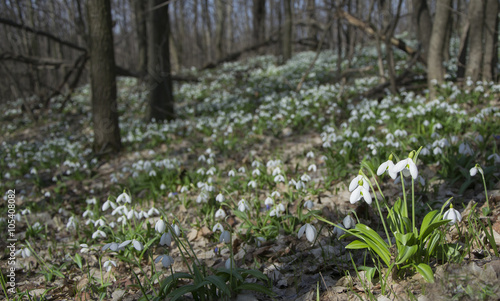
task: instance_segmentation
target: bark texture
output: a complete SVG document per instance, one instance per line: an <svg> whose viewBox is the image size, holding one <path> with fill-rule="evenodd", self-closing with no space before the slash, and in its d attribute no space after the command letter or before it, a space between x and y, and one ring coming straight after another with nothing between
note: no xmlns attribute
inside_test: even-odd
<svg viewBox="0 0 500 301"><path fill-rule="evenodd" d="M291 0L285 0L283 1L284 5L284 11L285 17L283 29L283 61L285 62L289 60L291 58L292 54L292 7Z"/></svg>
<svg viewBox="0 0 500 301"><path fill-rule="evenodd" d="M483 52L483 33L484 11L484 5L485 0L471 0L469 6L469 13L468 11L469 18L470 28L469 45L469 58L467 63L465 72L465 76L475 82L480 79L482 66Z"/></svg>
<svg viewBox="0 0 500 301"><path fill-rule="evenodd" d="M94 131L94 138L93 151L99 154L113 152L118 152L121 148L121 140L118 122L118 115L116 97L115 63L113 43L111 11L110 0L88 0L88 7L89 24L90 42L90 69L92 100L92 107Z"/></svg>
<svg viewBox="0 0 500 301"><path fill-rule="evenodd" d="M152 8L159 5L164 4L164 0L149 0L148 35L148 75L150 88L149 99L149 103L147 119L157 121L170 120L174 118L174 101L172 89L172 82L170 66L169 35L170 30L169 25L169 16L168 9L169 5L162 6L153 10Z"/></svg>

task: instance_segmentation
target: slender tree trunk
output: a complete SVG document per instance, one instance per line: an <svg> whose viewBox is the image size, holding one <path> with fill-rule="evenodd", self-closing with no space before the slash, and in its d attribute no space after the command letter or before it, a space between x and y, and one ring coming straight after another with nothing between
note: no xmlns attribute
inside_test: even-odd
<svg viewBox="0 0 500 301"><path fill-rule="evenodd" d="M94 138L93 151L99 154L113 152L118 152L121 148L121 140L118 120L118 116L116 96L115 64L112 29L111 8L110 0L88 0L88 13L90 41L90 70L92 97L92 106L94 133Z"/></svg>
<svg viewBox="0 0 500 301"><path fill-rule="evenodd" d="M312 40L315 46L318 42L318 31L315 23L316 19L316 7L315 0L307 0L307 15L308 21L310 25L308 27L307 37Z"/></svg>
<svg viewBox="0 0 500 301"><path fill-rule="evenodd" d="M164 4L164 0L149 0L148 33L148 72L150 89L149 96L149 105L147 119L157 121L170 120L174 118L174 101L172 87L171 72L170 68L169 33L170 32L169 19L168 4L160 7L153 10L152 8L159 5Z"/></svg>
<svg viewBox="0 0 500 301"><path fill-rule="evenodd" d="M284 6L284 12L285 16L283 32L283 61L285 62L289 60L292 56L292 20L292 7L291 0L283 0Z"/></svg>
<svg viewBox="0 0 500 301"><path fill-rule="evenodd" d="M137 69L141 77L146 75L147 71L147 37L146 14L146 9L147 1L141 0L132 0L133 2L135 22L137 38L138 52Z"/></svg>
<svg viewBox="0 0 500 301"><path fill-rule="evenodd" d="M207 54L206 57L206 61L208 61L212 60L212 42L211 44L212 36L212 29L210 17L209 13L208 0L201 0L202 2L202 15L203 23L205 28L203 38L204 36L205 46L205 51L203 51Z"/></svg>
<svg viewBox="0 0 500 301"><path fill-rule="evenodd" d="M220 0L219 1L215 1L216 13L216 20L215 43L215 56L217 61L222 59L224 55L224 28L225 24L224 3Z"/></svg>
<svg viewBox="0 0 500 301"><path fill-rule="evenodd" d="M234 27L232 15L233 15L233 0L226 0L225 10L226 28L226 35L225 39L226 45L226 52L228 53L232 53L233 49L233 27Z"/></svg>
<svg viewBox="0 0 500 301"><path fill-rule="evenodd" d="M432 21L427 3L427 0L413 0L413 17L415 26L417 33L417 38L421 45L421 55L426 61L428 54L431 34L432 32Z"/></svg>
<svg viewBox="0 0 500 301"><path fill-rule="evenodd" d="M451 4L452 0L440 0L436 6L436 12L430 40L428 57L427 61L428 79L428 84L431 98L435 98L435 89L433 83L434 80L440 83L444 80L443 55L443 48L445 44L446 30L446 25L447 25L451 10Z"/></svg>
<svg viewBox="0 0 500 301"><path fill-rule="evenodd" d="M266 11L265 7L266 3L266 0L253 0L253 33L254 43L257 44L261 43L265 38L265 21Z"/></svg>
<svg viewBox="0 0 500 301"><path fill-rule="evenodd" d="M482 72L483 44L483 33L484 11L484 0L471 0L469 6L469 13L470 30L469 43L469 58L466 65L465 76L475 82L479 80Z"/></svg>
<svg viewBox="0 0 500 301"><path fill-rule="evenodd" d="M483 29L484 39L483 69L482 67L483 75L482 77L483 81L490 81L496 78L496 64L499 56L494 54L498 53L498 21L499 5L498 0L486 0L486 5L484 25Z"/></svg>

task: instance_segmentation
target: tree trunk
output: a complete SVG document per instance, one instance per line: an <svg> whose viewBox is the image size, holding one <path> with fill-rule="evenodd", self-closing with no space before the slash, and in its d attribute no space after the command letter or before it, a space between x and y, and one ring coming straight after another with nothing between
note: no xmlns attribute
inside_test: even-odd
<svg viewBox="0 0 500 301"><path fill-rule="evenodd" d="M206 61L211 61L212 59L212 42L211 44L212 36L212 29L210 17L209 13L208 0L201 0L202 2L202 16L203 24L205 28L203 35L205 43L205 48L206 46L204 53L206 53L207 54L205 58Z"/></svg>
<svg viewBox="0 0 500 301"><path fill-rule="evenodd" d="M486 5L484 25L483 29L484 39L483 69L482 67L483 75L482 77L483 81L490 81L495 79L496 75L496 65L498 58L498 56L494 54L498 53L498 21L499 5L498 0L486 0Z"/></svg>
<svg viewBox="0 0 500 301"><path fill-rule="evenodd" d="M427 62L428 84L430 93L432 99L435 95L434 85L432 83L435 79L439 84L444 80L443 57L443 48L445 44L446 28L450 14L450 9L452 0L441 0L437 2L434 23L430 40L428 57Z"/></svg>
<svg viewBox="0 0 500 301"><path fill-rule="evenodd" d="M469 13L468 11L470 25L469 48L469 58L466 65L465 76L475 82L479 80L482 72L483 44L483 32L484 10L484 0L471 0L469 6Z"/></svg>
<svg viewBox="0 0 500 301"><path fill-rule="evenodd" d="M147 2L140 0L133 0L135 21L137 38L138 51L138 55L137 68L138 72L141 76L145 76L147 72L147 38L146 13L146 6Z"/></svg>
<svg viewBox="0 0 500 301"><path fill-rule="evenodd" d="M215 41L215 53L216 61L217 61L223 58L224 54L224 49L223 45L224 41L224 28L225 24L224 3L220 0L219 1L215 1L216 13L216 18Z"/></svg>
<svg viewBox="0 0 500 301"><path fill-rule="evenodd" d="M432 31L432 22L429 10L427 3L427 0L413 0L413 14L414 22L417 33L417 38L421 45L421 56L425 59L427 59L429 49L430 39Z"/></svg>
<svg viewBox="0 0 500 301"><path fill-rule="evenodd" d="M291 0L283 0L284 6L284 11L285 17L283 31L283 62L287 61L291 58L292 54L292 9Z"/></svg>
<svg viewBox="0 0 500 301"><path fill-rule="evenodd" d="M121 148L121 142L116 98L117 96L115 74L115 64L112 29L111 8L110 0L88 0L88 6L90 45L90 69L92 100L92 106L94 133L94 138L93 151L99 154L113 152L118 152Z"/></svg>
<svg viewBox="0 0 500 301"><path fill-rule="evenodd" d="M315 25L316 17L316 12L315 14L316 9L315 0L307 0L307 16L309 24L310 24L308 28L307 37L313 41L313 45L316 45L318 42L318 31Z"/></svg>
<svg viewBox="0 0 500 301"><path fill-rule="evenodd" d="M253 0L253 33L254 43L257 44L261 43L265 38L265 19L266 11L265 7L266 3L266 0Z"/></svg>
<svg viewBox="0 0 500 301"><path fill-rule="evenodd" d="M149 96L149 103L147 119L157 121L170 120L174 118L174 101L172 89L172 83L170 65L169 40L169 19L168 4L160 7L153 10L152 8L159 5L164 4L164 0L149 0L148 33L148 72L150 89Z"/></svg>
<svg viewBox="0 0 500 301"><path fill-rule="evenodd" d="M226 45L225 50L226 48L226 53L231 53L233 50L233 27L234 27L232 15L233 15L233 0L226 0L225 10L226 22L226 35L225 39Z"/></svg>

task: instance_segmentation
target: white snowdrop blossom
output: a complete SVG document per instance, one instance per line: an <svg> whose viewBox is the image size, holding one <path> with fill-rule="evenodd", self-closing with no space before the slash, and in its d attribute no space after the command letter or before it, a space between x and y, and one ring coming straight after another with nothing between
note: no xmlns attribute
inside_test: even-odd
<svg viewBox="0 0 500 301"><path fill-rule="evenodd" d="M356 221L352 218L350 214L343 219L343 225L344 225L346 229L350 229L355 227L356 223Z"/></svg>
<svg viewBox="0 0 500 301"><path fill-rule="evenodd" d="M156 223L155 225L155 229L159 234L160 232L160 234L165 232L166 228L166 224L163 219L159 219Z"/></svg>
<svg viewBox="0 0 500 301"><path fill-rule="evenodd" d="M445 212L443 216L443 220L450 220L449 224L450 223L452 225L456 223L458 221L459 223L462 219L462 217L459 211L456 210L452 207L454 206L450 204L450 209L449 209Z"/></svg>
<svg viewBox="0 0 500 301"><path fill-rule="evenodd" d="M238 210L244 212L244 211L249 209L249 208L245 200L243 199L238 202Z"/></svg>
<svg viewBox="0 0 500 301"><path fill-rule="evenodd" d="M471 147L466 143L464 142L459 145L459 154L471 156L473 155L473 151Z"/></svg>
<svg viewBox="0 0 500 301"><path fill-rule="evenodd" d="M222 194L223 193L219 193L216 197L216 201L220 203L224 202L225 198Z"/></svg>
<svg viewBox="0 0 500 301"><path fill-rule="evenodd" d="M284 179L283 175L279 174L280 175L276 175L274 178L274 182L278 183L281 182L285 182L285 177Z"/></svg>
<svg viewBox="0 0 500 301"><path fill-rule="evenodd" d="M103 268L108 272L112 269L113 265L115 267L117 267L117 265L115 261L109 260L105 262L104 261Z"/></svg>
<svg viewBox="0 0 500 301"><path fill-rule="evenodd" d="M100 230L97 230L93 233L92 238L95 239L99 237L107 238L105 237L107 237L105 233L104 232Z"/></svg>
<svg viewBox="0 0 500 301"><path fill-rule="evenodd" d="M234 170L230 170L228 173L229 178L230 177L234 177L235 175L235 171Z"/></svg>
<svg viewBox="0 0 500 301"><path fill-rule="evenodd" d="M102 211L106 211L107 210L111 207L113 209L114 209L118 206L115 203L108 199L103 205L102 207Z"/></svg>
<svg viewBox="0 0 500 301"><path fill-rule="evenodd" d="M155 263L161 262L162 266L165 268L169 268L174 262L173 258L171 256L164 254L159 256L155 259Z"/></svg>
<svg viewBox="0 0 500 301"><path fill-rule="evenodd" d="M308 171L311 172L316 172L317 170L317 166L315 164L311 164L310 166L309 164Z"/></svg>
<svg viewBox="0 0 500 301"><path fill-rule="evenodd" d="M212 232L216 232L219 231L223 232L224 230L223 226L219 223L216 223L213 228L212 231Z"/></svg>
<svg viewBox="0 0 500 301"><path fill-rule="evenodd" d="M101 226L101 227L105 226L105 224L104 220L102 220L101 218L99 219L98 220L94 222L94 226L97 227Z"/></svg>
<svg viewBox="0 0 500 301"><path fill-rule="evenodd" d="M270 197L268 197L266 198L264 203L267 209L268 209L272 206L274 205L274 200Z"/></svg>
<svg viewBox="0 0 500 301"><path fill-rule="evenodd" d="M172 236L170 232L166 232L164 233L163 233L160 239L160 244L161 246L165 246L170 247L171 245L172 240Z"/></svg>
<svg viewBox="0 0 500 301"><path fill-rule="evenodd" d="M367 191L369 188L368 179L364 178L362 175L358 175L350 182L349 189L350 192L354 191L360 184L364 186Z"/></svg>
<svg viewBox="0 0 500 301"><path fill-rule="evenodd" d="M278 191L274 191L271 193L271 197L274 197L272 198L277 197L281 197L281 195Z"/></svg>
<svg viewBox="0 0 500 301"><path fill-rule="evenodd" d="M281 169L278 167L277 167L273 170L272 175L273 176L275 176L280 174L281 173Z"/></svg>
<svg viewBox="0 0 500 301"><path fill-rule="evenodd" d="M91 204L96 204L97 200L94 198L90 198L92 199L88 199L87 198L86 203L90 205Z"/></svg>
<svg viewBox="0 0 500 301"><path fill-rule="evenodd" d="M477 164L472 168L470 170L470 174L471 176L475 176L477 173L478 172L482 174L480 175L483 175L483 171L481 167L480 168L479 164Z"/></svg>
<svg viewBox="0 0 500 301"><path fill-rule="evenodd" d="M309 209L307 210L311 210L313 208L314 204L312 200L307 200L304 204L304 208Z"/></svg>
<svg viewBox="0 0 500 301"><path fill-rule="evenodd" d="M260 176L261 174L260 170L258 169L254 169L252 172L252 176Z"/></svg>
<svg viewBox="0 0 500 301"><path fill-rule="evenodd" d="M116 200L117 203L122 203L120 202L127 203L131 203L131 199L129 195L126 193L124 192L118 196Z"/></svg>
<svg viewBox="0 0 500 301"><path fill-rule="evenodd" d="M283 204L281 203L277 205L276 205L274 209L270 211L270 216L273 216L280 217L283 212L285 212L285 208Z"/></svg>
<svg viewBox="0 0 500 301"><path fill-rule="evenodd" d="M300 179L301 181L306 182L310 181L311 179L311 177L309 175L305 174L303 174Z"/></svg>
<svg viewBox="0 0 500 301"><path fill-rule="evenodd" d="M257 186L257 184L255 180L251 180L247 185L247 186L255 189Z"/></svg>
<svg viewBox="0 0 500 301"><path fill-rule="evenodd" d="M364 186L360 185L351 193L350 199L350 203L353 204L357 202L362 198L369 204L373 203L372 202L372 198L370 194L369 189L365 188Z"/></svg>
<svg viewBox="0 0 500 301"><path fill-rule="evenodd" d="M72 228L76 229L76 222L74 216L71 216L69 219L67 224L66 225L66 229L68 229L68 231L71 227Z"/></svg>
<svg viewBox="0 0 500 301"><path fill-rule="evenodd" d="M309 151L306 155L306 158L311 158L312 160L315 156L313 151Z"/></svg>
<svg viewBox="0 0 500 301"><path fill-rule="evenodd" d="M238 171L238 172L243 173L247 172L246 171L245 166L244 168L243 166L239 168Z"/></svg>
<svg viewBox="0 0 500 301"><path fill-rule="evenodd" d="M395 179L397 177L397 173L393 172L394 164L392 160L392 156L391 154L389 160L382 163L377 170L377 175L379 176L383 174L383 173L387 171L389 175L392 179Z"/></svg>
<svg viewBox="0 0 500 301"><path fill-rule="evenodd" d="M315 241L317 235L317 231L316 228L308 223L307 223L301 227L298 232L298 236L299 240L303 235L305 232L307 240L312 243Z"/></svg>
<svg viewBox="0 0 500 301"><path fill-rule="evenodd" d="M413 179L417 179L418 175L418 170L416 164L414 163L412 158L409 157L400 161L394 166L393 171L393 172L397 174L405 169L409 170L410 174L411 175ZM410 157L413 157L412 153Z"/></svg>
<svg viewBox="0 0 500 301"><path fill-rule="evenodd" d="M216 211L215 216L216 219L221 220L225 218L226 216L226 215L225 211L221 208L220 209Z"/></svg>
<svg viewBox="0 0 500 301"><path fill-rule="evenodd" d="M219 242L222 243L229 243L231 242L230 233L229 231L225 230L223 230L219 239Z"/></svg>

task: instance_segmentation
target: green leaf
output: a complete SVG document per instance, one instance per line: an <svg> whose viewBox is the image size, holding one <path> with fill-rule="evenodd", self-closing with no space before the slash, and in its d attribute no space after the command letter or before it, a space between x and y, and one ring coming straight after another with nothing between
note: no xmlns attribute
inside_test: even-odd
<svg viewBox="0 0 500 301"><path fill-rule="evenodd" d="M395 233L395 237L398 243L404 246L409 245L407 244L413 245L415 241L414 240L415 236L413 232L405 234L402 234L398 232L399 233Z"/></svg>
<svg viewBox="0 0 500 301"><path fill-rule="evenodd" d="M396 264L398 265L404 263L417 252L418 248L418 246L416 245L414 245L410 247L409 246L405 246L402 248L402 252L399 252L398 255Z"/></svg>
<svg viewBox="0 0 500 301"><path fill-rule="evenodd" d="M434 276L431 268L427 264L421 263L419 265L415 266L415 267L419 273L423 276L426 281L430 283L434 283Z"/></svg>
<svg viewBox="0 0 500 301"><path fill-rule="evenodd" d="M439 210L435 210L430 212L425 216L420 229L420 234L419 239L420 241L424 241L427 237L429 235L437 228L449 222L448 220L442 220L441 218L441 214L437 211Z"/></svg>
<svg viewBox="0 0 500 301"><path fill-rule="evenodd" d="M189 293L191 293L196 290L196 286L192 284L188 284L190 285L185 285L181 287L180 287L173 291L168 295L167 294L167 298L170 298L171 301L174 301L186 294Z"/></svg>
<svg viewBox="0 0 500 301"><path fill-rule="evenodd" d="M211 275L207 277L206 276L205 280L208 281L213 284L221 291L227 296L229 297L231 294L230 290L224 281L223 281L218 277L214 275Z"/></svg>
<svg viewBox="0 0 500 301"><path fill-rule="evenodd" d="M347 249L362 249L369 248L369 246L365 243L361 241L357 240L356 240L352 242L345 247Z"/></svg>
<svg viewBox="0 0 500 301"><path fill-rule="evenodd" d="M237 290L250 290L258 292L265 294L269 296L273 296L275 295L273 291L270 290L266 287L262 285L254 283L244 283L237 287Z"/></svg>

